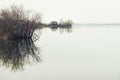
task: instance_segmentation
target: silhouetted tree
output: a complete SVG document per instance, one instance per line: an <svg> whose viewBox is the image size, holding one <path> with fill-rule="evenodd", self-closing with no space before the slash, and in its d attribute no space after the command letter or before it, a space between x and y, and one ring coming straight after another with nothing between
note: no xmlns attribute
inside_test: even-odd
<svg viewBox="0 0 120 80"><path fill-rule="evenodd" d="M14 6L16 5L12 6L11 7L6 9L2 9L0 12L0 34L1 38L6 39L17 39L30 38L32 37L34 32L37 27L40 26L41 21L41 17L40 14L30 14L28 11L24 10L25 9L21 6ZM38 24L39 22L39 25Z"/></svg>

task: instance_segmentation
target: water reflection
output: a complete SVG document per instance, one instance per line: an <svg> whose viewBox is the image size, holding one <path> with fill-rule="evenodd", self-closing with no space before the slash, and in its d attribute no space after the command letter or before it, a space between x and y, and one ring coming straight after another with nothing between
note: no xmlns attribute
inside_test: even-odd
<svg viewBox="0 0 120 80"><path fill-rule="evenodd" d="M72 26L50 26L51 30L54 31L58 30L58 28L60 33L66 32L71 33L72 31Z"/></svg>
<svg viewBox="0 0 120 80"><path fill-rule="evenodd" d="M38 49L35 45L32 39L19 39L15 40L10 40L8 41L0 40L0 62L1 66L10 67L12 71L13 70L24 70L24 66L25 64L29 64L35 62L39 62L40 60L39 54L40 54L39 50Z"/></svg>
<svg viewBox="0 0 120 80"><path fill-rule="evenodd" d="M72 31L72 27L70 26L66 27L59 27L59 32L61 33L66 32L71 33Z"/></svg>

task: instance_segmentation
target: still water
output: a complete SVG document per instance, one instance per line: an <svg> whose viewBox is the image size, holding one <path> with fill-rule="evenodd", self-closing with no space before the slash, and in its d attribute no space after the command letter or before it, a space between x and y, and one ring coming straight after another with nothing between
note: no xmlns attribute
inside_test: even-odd
<svg viewBox="0 0 120 80"><path fill-rule="evenodd" d="M39 49L40 54L33 55L31 56L35 58L34 60L39 57L41 59L33 62L35 63L31 63L32 62L31 58L28 58L30 63L27 62L21 63L23 64L23 68L18 70L11 70L10 66L5 67L4 65L0 65L0 80L120 80L120 25L74 25L73 24L72 29L62 29L52 30L49 28L42 29L41 32L39 40L35 41L36 48L40 48ZM20 49L24 51L26 50L22 49Z"/></svg>

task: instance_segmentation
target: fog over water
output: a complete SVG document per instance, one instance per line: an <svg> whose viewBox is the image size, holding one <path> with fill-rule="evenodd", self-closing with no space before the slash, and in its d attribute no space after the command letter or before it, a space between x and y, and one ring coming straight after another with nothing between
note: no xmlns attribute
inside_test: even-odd
<svg viewBox="0 0 120 80"><path fill-rule="evenodd" d="M42 17L43 22L49 23L50 22L54 20L60 21L58 20L60 19L69 19L73 20L74 23L90 23L94 24L95 23L102 24L111 23L109 24L114 23L120 23L120 9L119 11L120 5L119 6L120 2L119 0L118 0L0 0L0 8L3 8L8 7L13 4L13 3L18 5L22 5L27 9L34 10L31 12L40 12L43 18Z"/></svg>
<svg viewBox="0 0 120 80"><path fill-rule="evenodd" d="M65 20L71 19L75 24L72 25L72 28L44 28L40 30L40 32L36 31L35 33L39 35L37 40L33 39L27 40L17 40L5 42L6 41L0 40L0 80L120 80L120 24L120 1L118 0L0 0L0 9L5 8L7 8L14 4L20 6L18 5L22 5L25 9L29 9L32 13L35 13L40 12L42 16L42 22L45 23L49 23L52 21L59 21L61 18Z"/></svg>
<svg viewBox="0 0 120 80"><path fill-rule="evenodd" d="M9 80L7 79L14 80L34 80L32 79L39 80L75 80L119 80L120 78L120 48L120 36L119 38L120 30L119 25L74 25L73 24L72 29L57 29L51 30L50 28L42 29L41 32L40 38L35 43L36 46L40 48L40 53L39 55L41 59L41 61L33 64L25 64L24 67L24 71L18 70L15 72L10 70L10 69L3 66L0 67L0 79L3 80Z"/></svg>

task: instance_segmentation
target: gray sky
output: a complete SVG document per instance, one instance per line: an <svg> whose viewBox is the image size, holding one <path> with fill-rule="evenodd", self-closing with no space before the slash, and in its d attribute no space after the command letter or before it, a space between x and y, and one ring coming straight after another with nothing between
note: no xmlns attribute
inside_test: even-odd
<svg viewBox="0 0 120 80"><path fill-rule="evenodd" d="M73 20L74 23L95 23L93 24L97 23L108 24L106 23L111 24L120 23L120 0L0 0L0 8L7 7L14 3L15 4L23 5L26 9L35 10L37 12L41 12L42 16L43 23L44 22L49 22L53 20L58 20L58 22L60 18L65 19L69 19Z"/></svg>

